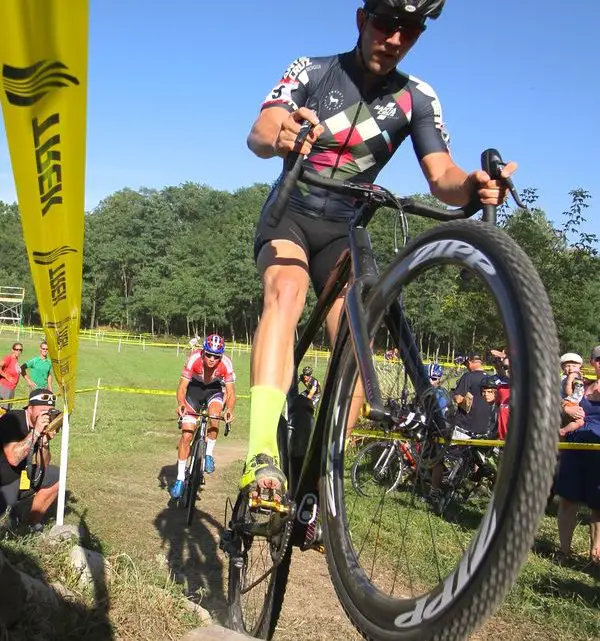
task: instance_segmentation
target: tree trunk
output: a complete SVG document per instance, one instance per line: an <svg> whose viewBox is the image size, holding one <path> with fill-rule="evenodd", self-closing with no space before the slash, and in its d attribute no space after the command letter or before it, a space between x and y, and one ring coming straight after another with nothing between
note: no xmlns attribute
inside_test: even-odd
<svg viewBox="0 0 600 641"><path fill-rule="evenodd" d="M92 306L89 325L90 329L93 329L95 324L96 310L96 292L94 289L94 293L92 301Z"/></svg>

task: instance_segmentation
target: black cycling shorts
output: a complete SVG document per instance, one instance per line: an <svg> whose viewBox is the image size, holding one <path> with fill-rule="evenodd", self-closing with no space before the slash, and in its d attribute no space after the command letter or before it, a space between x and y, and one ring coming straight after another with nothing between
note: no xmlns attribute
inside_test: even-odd
<svg viewBox="0 0 600 641"><path fill-rule="evenodd" d="M321 293L342 252L349 247L348 236L349 221L342 219L327 219L320 217L312 216L288 210L275 227L271 226L266 222L270 209L266 207L259 221L255 236L254 251L255 261L260 251L265 244L273 240L288 240L303 248L308 258L310 277L317 296Z"/></svg>

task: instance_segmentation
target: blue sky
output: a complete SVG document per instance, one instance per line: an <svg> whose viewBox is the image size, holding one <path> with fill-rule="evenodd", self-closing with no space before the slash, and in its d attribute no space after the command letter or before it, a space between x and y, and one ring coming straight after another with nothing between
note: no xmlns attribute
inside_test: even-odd
<svg viewBox="0 0 600 641"><path fill-rule="evenodd" d="M269 0L261 2L215 2L179 0L164 4L137 0L91 0L90 35L86 204L88 210L109 194L123 187L160 187L193 181L228 190L276 179L281 162L256 159L247 149L244 141L264 97L294 57L332 54L353 48L356 37L354 14L360 0L306 0L300 4ZM495 145L506 159L518 160L517 186L539 188L540 204L555 221L569 204L568 190L582 186L594 196L588 215L588 230L600 234L600 221L594 215L600 199L597 152L600 142L596 119L600 106L598 65L600 61L600 0L581 0L577 3L554 0L448 0L443 16L430 27L401 65L402 70L422 78L435 88L441 100L456 162L468 171L477 168L481 149ZM405 144L379 177L378 182L403 195L427 189L410 144ZM13 202L15 194L2 122L0 137L0 200Z"/></svg>

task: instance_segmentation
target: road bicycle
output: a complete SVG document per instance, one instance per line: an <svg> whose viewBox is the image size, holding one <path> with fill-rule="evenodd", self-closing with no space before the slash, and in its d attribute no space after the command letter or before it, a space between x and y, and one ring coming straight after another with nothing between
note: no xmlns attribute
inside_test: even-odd
<svg viewBox="0 0 600 641"><path fill-rule="evenodd" d="M344 309L329 362L317 416L302 402L292 384L278 432L280 457L289 485L281 502L268 495L251 498L240 492L233 506L220 544L229 557L228 596L230 627L258 638L272 638L282 606L293 548L324 550L333 586L349 619L365 638L404 641L463 639L492 614L519 573L544 510L555 462L559 402L555 383L558 343L549 299L531 261L507 234L495 227L496 208L484 205L482 221L466 221L482 207L477 203L451 210L414 199L399 198L380 186L330 180L304 169L298 156L289 160L278 203L272 210L272 220L281 215L297 180L354 200L357 207L348 229L349 249L338 262L297 342L294 357L298 367L332 305L347 284ZM425 415L422 465L431 468L445 457L453 429L431 390L414 335L423 332L418 306L449 292L466 298L464 332L474 332L472 314L499 344L506 345L511 364L510 426L493 493L474 524L459 527L437 517L418 500L416 485L404 493L382 491L375 497L363 497L354 490L350 473L353 461L346 451L346 437L355 422L359 379L364 390L363 419L380 428L393 429L399 425L398 400L382 394L372 352L390 337ZM380 275L366 226L381 207L393 208L404 230L408 214L443 221L410 241ZM485 150L481 164L490 176L499 180L503 162L497 150ZM468 291L461 292L459 280L466 269L471 276ZM522 207L511 181L511 194Z"/></svg>
<svg viewBox="0 0 600 641"><path fill-rule="evenodd" d="M194 516L195 506L199 491L201 487L205 482L205 462L206 440L207 429L209 420L214 420L225 421L223 414L215 415L209 414L207 407L202 407L199 411L194 434L190 447L190 453L186 462L184 488L181 498L177 499L178 505L187 509L187 526L191 525ZM230 423L225 422L224 435L227 436L229 434L231 427Z"/></svg>

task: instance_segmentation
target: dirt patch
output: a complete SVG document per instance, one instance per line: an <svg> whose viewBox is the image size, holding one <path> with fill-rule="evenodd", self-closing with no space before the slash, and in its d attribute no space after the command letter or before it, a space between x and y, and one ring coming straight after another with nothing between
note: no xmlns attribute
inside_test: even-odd
<svg viewBox="0 0 600 641"><path fill-rule="evenodd" d="M211 612L216 622L227 626L227 559L218 547L225 520L226 499L235 499L237 482L246 450L245 444L239 441L220 439L215 454L217 468L201 491L193 524L187 527L186 512L168 499L167 488L176 476L174 448L170 448L157 458L155 454L136 458L135 470L119 466L112 478L106 475L102 492L86 493L85 501L96 514L108 514L110 518L91 524L100 539L110 541L110 546L124 552L135 551L136 556L167 567L188 596ZM282 612L274 638L278 641L354 641L361 638L342 610L330 580L325 557L316 551L301 552L294 548L288 584ZM547 631L528 624L526 637L522 625L495 617L480 631L472 637L472 641L495 641L499 636L509 641L525 638L530 641L552 638ZM84 471L79 467L77 483L93 487L95 470ZM128 503L122 501L123 487L127 488ZM148 483L149 478L156 479L154 483Z"/></svg>

